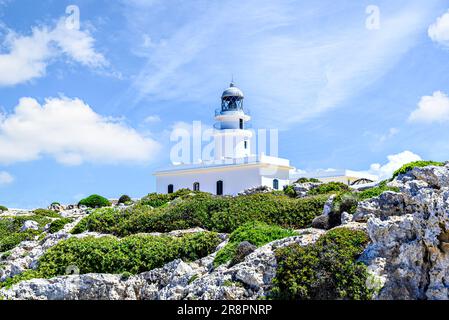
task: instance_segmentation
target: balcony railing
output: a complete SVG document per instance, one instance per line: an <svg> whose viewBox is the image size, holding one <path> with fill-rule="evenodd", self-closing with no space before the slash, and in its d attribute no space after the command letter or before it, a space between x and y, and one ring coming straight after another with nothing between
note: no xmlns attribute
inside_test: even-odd
<svg viewBox="0 0 449 320"><path fill-rule="evenodd" d="M238 113L242 112L246 115L251 116L251 113L249 109L237 109L235 110L225 110L226 113L230 114L232 112ZM222 110L221 108L215 110L215 116L218 116L223 115Z"/></svg>
<svg viewBox="0 0 449 320"><path fill-rule="evenodd" d="M239 130L239 128L233 129L223 129L221 128L221 124L222 123L218 122L213 125L214 130L215 129L220 130ZM248 130L253 128L251 123L245 123L243 128L244 130L248 129Z"/></svg>

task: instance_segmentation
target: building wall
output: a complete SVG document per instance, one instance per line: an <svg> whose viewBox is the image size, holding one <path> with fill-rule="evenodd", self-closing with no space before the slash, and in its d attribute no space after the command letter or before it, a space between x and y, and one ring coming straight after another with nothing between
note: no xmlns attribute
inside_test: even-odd
<svg viewBox="0 0 449 320"><path fill-rule="evenodd" d="M191 171L187 173L183 173L179 172L168 175L162 175L156 176L157 192L164 194L168 192L168 185L173 183L174 191L184 188L193 189L193 184L196 182L200 183L200 191L216 194L216 184L219 180L223 181L223 191L225 195L235 195L246 189L263 185L273 187L273 179L277 178L279 181L279 190L282 190L283 186L288 184L288 170L275 170L275 168L262 168L255 166L250 166L246 167L239 167L230 169L212 170L201 170Z"/></svg>

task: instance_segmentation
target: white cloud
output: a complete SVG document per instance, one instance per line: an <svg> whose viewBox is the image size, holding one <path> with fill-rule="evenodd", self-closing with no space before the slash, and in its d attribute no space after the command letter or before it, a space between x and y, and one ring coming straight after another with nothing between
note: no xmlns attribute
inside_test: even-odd
<svg viewBox="0 0 449 320"><path fill-rule="evenodd" d="M80 99L71 99L63 97L46 99L43 105L32 98L22 98L12 114L0 117L0 163L8 164L20 161L31 161L45 155L52 156L60 163L70 165L78 165L84 162L99 163L111 163L146 162L151 161L159 149L159 144L151 138L143 136L133 129L128 127L121 123L96 113Z"/></svg>
<svg viewBox="0 0 449 320"><path fill-rule="evenodd" d="M14 181L14 177L9 173L4 171L0 171L0 186L10 184Z"/></svg>
<svg viewBox="0 0 449 320"><path fill-rule="evenodd" d="M440 123L449 121L449 97L444 93L440 91L435 91L432 96L423 96L418 104L418 108L411 113L409 117L409 121L414 122L426 123L430 123L439 122Z"/></svg>
<svg viewBox="0 0 449 320"><path fill-rule="evenodd" d="M449 11L447 11L447 12L437 19L437 21L431 25L428 29L428 34L431 39L435 42L445 46L449 46Z"/></svg>
<svg viewBox="0 0 449 320"><path fill-rule="evenodd" d="M382 180L386 179L391 178L394 172L405 164L415 161L423 160L420 156L410 151L405 151L400 153L388 156L388 162L384 165L377 163L371 165L368 173L378 176Z"/></svg>
<svg viewBox="0 0 449 320"><path fill-rule="evenodd" d="M2 48L9 53L0 54L0 86L10 86L26 82L45 75L47 67L53 59L64 56L89 67L98 67L107 65L107 61L102 54L96 52L94 48L94 40L88 31L84 31L67 28L64 19L60 19L54 28L50 30L47 26L39 27L33 27L31 35L27 36L21 35L9 30L3 43Z"/></svg>

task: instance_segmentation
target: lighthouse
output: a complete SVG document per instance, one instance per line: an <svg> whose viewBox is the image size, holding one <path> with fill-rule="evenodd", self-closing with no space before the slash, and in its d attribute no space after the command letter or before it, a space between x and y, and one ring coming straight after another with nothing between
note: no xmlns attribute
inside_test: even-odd
<svg viewBox="0 0 449 320"><path fill-rule="evenodd" d="M252 131L248 130L249 128L248 124L251 119L250 115L244 110L244 93L232 82L229 87L223 93L221 97L221 108L216 110L215 115L216 122L214 126L215 154L216 161L227 160L233 160L250 157L251 153L251 145Z"/></svg>
<svg viewBox="0 0 449 320"><path fill-rule="evenodd" d="M211 161L203 161L192 163L177 163L161 169L154 173L156 177L156 187L158 193L172 193L180 189L188 189L196 191L204 191L218 196L227 195L235 195L247 189L262 186L268 186L276 190L280 190L289 183L289 172L294 168L290 166L290 160L262 154L252 154L251 141L254 137L250 125L251 117L244 105L245 95L233 82L223 92L221 96L221 106L215 110L215 121L213 135L214 154Z"/></svg>

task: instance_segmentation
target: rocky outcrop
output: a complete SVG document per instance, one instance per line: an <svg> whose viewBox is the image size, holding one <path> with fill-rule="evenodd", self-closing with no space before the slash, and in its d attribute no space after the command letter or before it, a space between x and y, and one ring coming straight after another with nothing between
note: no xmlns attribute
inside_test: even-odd
<svg viewBox="0 0 449 320"><path fill-rule="evenodd" d="M30 230L39 230L39 226L37 222L32 220L26 220L20 230L20 232L24 232Z"/></svg>
<svg viewBox="0 0 449 320"><path fill-rule="evenodd" d="M247 189L239 193L238 195L249 195L261 193L270 193L274 191L275 190L267 186L257 186L259 187L255 187Z"/></svg>
<svg viewBox="0 0 449 320"><path fill-rule="evenodd" d="M321 185L323 183L319 182L306 182L304 183L294 183L293 186L294 189L298 198L302 198L307 196L309 191Z"/></svg>
<svg viewBox="0 0 449 320"><path fill-rule="evenodd" d="M312 227L315 228L320 229L327 230L333 227L334 227L332 219L333 203L335 199L336 195L331 195L324 205L322 214L313 219L312 223Z"/></svg>
<svg viewBox="0 0 449 320"><path fill-rule="evenodd" d="M423 168L416 168L405 175L401 175L388 185L399 187L401 193L388 192L377 198L361 204L354 219L359 220L368 220L367 229L372 242L362 256L361 260L366 263L372 276L368 284L377 290L375 298L380 299L449 299L449 242L449 165L442 167L431 166Z"/></svg>
<svg viewBox="0 0 449 320"><path fill-rule="evenodd" d="M41 239L38 235L33 241L24 241L10 251L6 254L0 254L1 259L0 278L0 282L2 282L9 278L21 273L28 269L34 269L39 258L50 248L54 246L58 243L71 237L100 236L98 233L86 233L79 235L73 235L68 232L87 214L74 209L74 211L66 211L61 214L63 216L71 217L75 219L73 223L66 224L62 230L53 234L47 234ZM25 228L26 223L24 225Z"/></svg>
<svg viewBox="0 0 449 320"><path fill-rule="evenodd" d="M313 229L300 230L300 235L272 242L255 250L244 258L242 262L231 267L223 266L213 269L213 261L216 253L191 263L186 263L180 260L173 261L160 268L134 276L127 277L120 275L98 274L74 275L58 277L51 279L37 279L21 282L6 290L0 290L0 294L6 299L55 300L104 300L133 300L137 299L148 300L195 299L259 299L271 288L277 265L274 250L295 243L305 245L315 242L324 231ZM219 246L223 246L225 242Z"/></svg>

